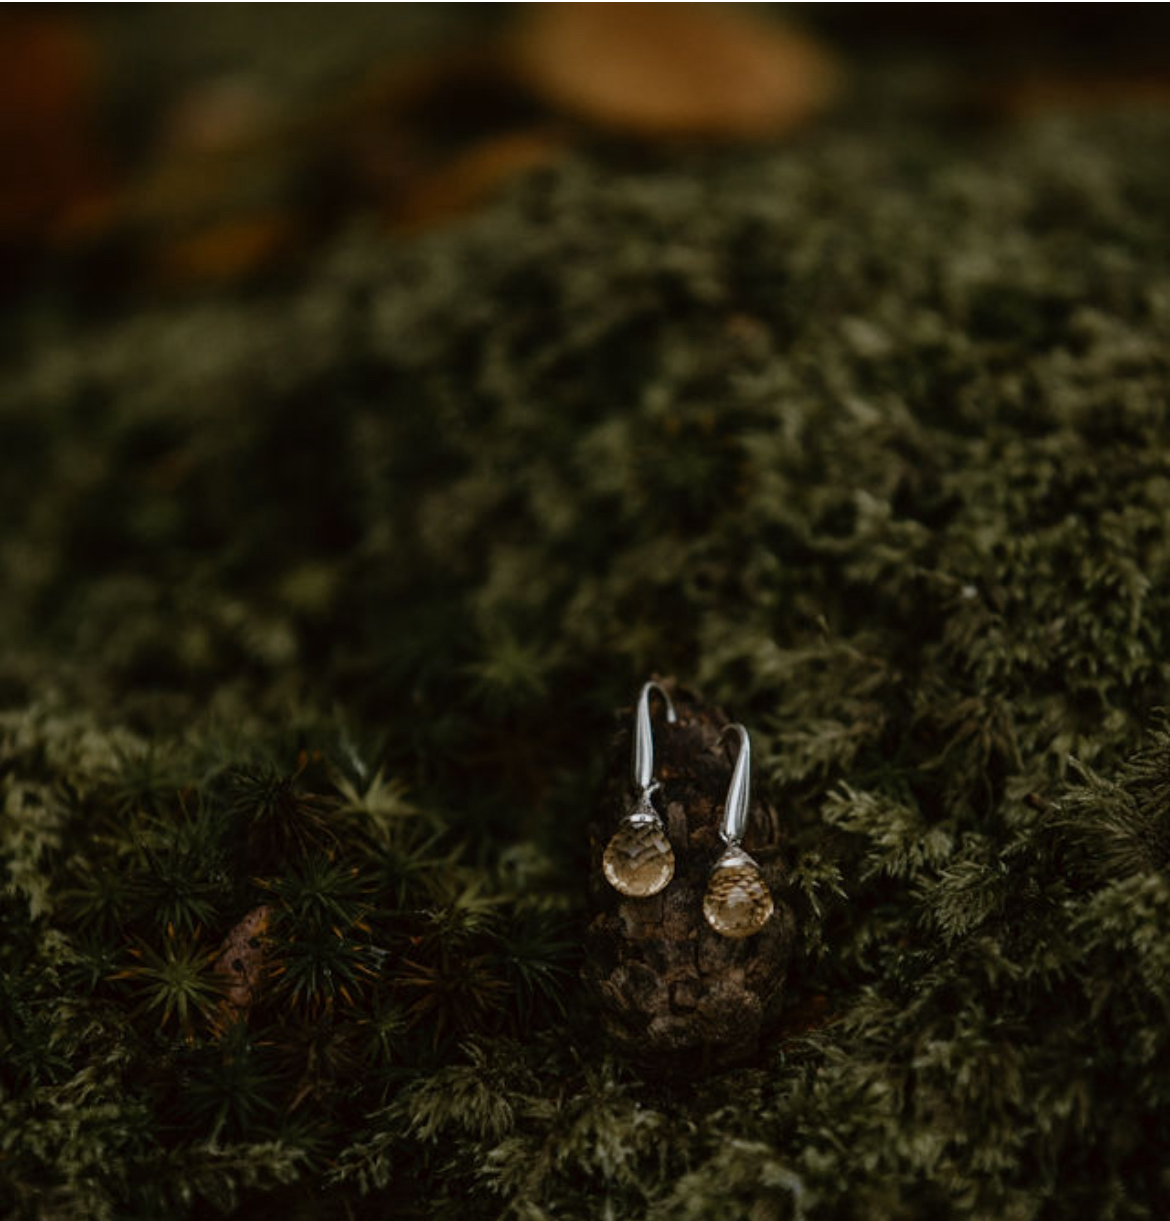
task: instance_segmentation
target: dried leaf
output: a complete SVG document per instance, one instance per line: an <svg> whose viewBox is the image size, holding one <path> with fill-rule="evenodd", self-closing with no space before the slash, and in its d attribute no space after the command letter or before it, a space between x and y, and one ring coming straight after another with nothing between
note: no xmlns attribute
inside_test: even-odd
<svg viewBox="0 0 1170 1221"><path fill-rule="evenodd" d="M537 6L514 42L514 64L521 77L546 101L585 120L622 131L651 136L688 135L722 138L758 137L784 133L800 125L825 104L834 90L836 71L827 53L806 37L770 20L762 20L729 6L678 4L566 3Z"/></svg>
<svg viewBox="0 0 1170 1221"><path fill-rule="evenodd" d="M156 258L159 277L170 283L210 282L229 281L270 265L294 246L297 235L297 223L294 217L278 212L266 212L257 215L237 217L214 224L162 247Z"/></svg>
<svg viewBox="0 0 1170 1221"><path fill-rule="evenodd" d="M1079 75L1054 72L1034 72L1020 77L997 88L990 100L990 109L1011 119L1025 119L1036 114L1050 112L1078 112L1119 107L1163 108L1170 104L1170 75Z"/></svg>
<svg viewBox="0 0 1170 1221"><path fill-rule="evenodd" d="M395 202L391 216L396 227L415 229L446 220L472 209L500 188L511 178L525 171L547 164L561 152L564 143L551 133L536 129L528 131L506 132L483 140L460 152L436 170L405 189L401 198Z"/></svg>
<svg viewBox="0 0 1170 1221"><path fill-rule="evenodd" d="M0 39L0 163L9 168L0 191L0 232L38 230L54 221L61 211L97 192L104 176L101 156L91 129L97 73L96 53L81 29L73 22L31 14L4 22Z"/></svg>
<svg viewBox="0 0 1170 1221"><path fill-rule="evenodd" d="M238 1020L246 1019L248 1011L257 998L264 962L263 938L269 926L272 910L270 905L264 904L250 911L227 934L214 965L215 972L225 980L226 994L217 1011L216 1026L222 1030Z"/></svg>

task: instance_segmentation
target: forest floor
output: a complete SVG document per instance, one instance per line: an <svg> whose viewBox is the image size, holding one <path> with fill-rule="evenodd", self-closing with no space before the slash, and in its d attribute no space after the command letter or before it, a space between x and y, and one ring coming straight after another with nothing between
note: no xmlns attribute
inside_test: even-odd
<svg viewBox="0 0 1170 1221"><path fill-rule="evenodd" d="M23 9L6 30L7 162L31 167L3 193L5 375L0 401L0 1212L23 1218L271 1217L770 1218L1158 1218L1170 1209L1170 736L1170 165L1164 19L1134 15L1123 32L1091 6L1053 33L1031 5L967 19L804 9L801 34L782 12L574 5L476 14L461 5L283 9L279 35L256 6L53 14ZM751 729L758 790L778 813L795 942L779 1022L743 1062L722 1071L669 1076L606 1042L585 985L590 839L615 725L649 675L670 676Z"/></svg>

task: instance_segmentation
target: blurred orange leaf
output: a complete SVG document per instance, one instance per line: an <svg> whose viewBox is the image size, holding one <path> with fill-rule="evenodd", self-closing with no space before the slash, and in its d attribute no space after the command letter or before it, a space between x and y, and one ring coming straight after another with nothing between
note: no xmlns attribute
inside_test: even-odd
<svg viewBox="0 0 1170 1221"><path fill-rule="evenodd" d="M1048 111L1073 112L1104 108L1124 107L1161 108L1170 104L1170 73L1159 75L1118 75L1062 74L1055 72L1033 72L999 85L991 96L990 108L1009 118L1025 118Z"/></svg>
<svg viewBox="0 0 1170 1221"><path fill-rule="evenodd" d="M479 205L513 176L548 163L561 152L564 142L546 131L534 129L526 131L505 132L482 140L459 153L430 173L410 184L394 204L392 218L396 226L413 229L450 219Z"/></svg>
<svg viewBox="0 0 1170 1221"><path fill-rule="evenodd" d="M225 220L163 245L157 255L158 274L164 282L205 283L229 281L267 267L295 247L298 227L294 218L284 213L270 211Z"/></svg>
<svg viewBox="0 0 1170 1221"><path fill-rule="evenodd" d="M516 70L534 91L554 106L593 123L639 135L747 138L781 134L801 124L830 100L838 76L832 59L816 43L773 20L759 18L732 6L672 3L566 3L536 5L517 35L513 51Z"/></svg>
<svg viewBox="0 0 1170 1221"><path fill-rule="evenodd" d="M58 17L29 14L0 21L0 164L5 167L0 187L0 231L40 230L52 222L60 210L95 191L104 176L103 158L91 128L97 82L97 55L80 27Z"/></svg>

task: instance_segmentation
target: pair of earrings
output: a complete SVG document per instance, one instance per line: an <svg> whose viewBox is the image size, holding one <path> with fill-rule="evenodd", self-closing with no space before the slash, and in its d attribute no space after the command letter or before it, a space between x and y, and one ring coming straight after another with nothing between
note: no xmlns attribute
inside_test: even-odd
<svg viewBox="0 0 1170 1221"><path fill-rule="evenodd" d="M603 871L611 886L629 897L649 897L664 889L674 876L675 858L661 818L651 800L661 784L653 779L653 739L649 708L650 693L655 690L664 701L667 723L678 720L668 694L655 682L644 684L636 706L631 777L636 797L634 810L623 819L603 854ZM720 836L726 848L712 866L703 901L704 918L717 933L730 938L743 938L758 932L773 913L773 899L756 862L741 846L750 811L750 737L742 724L731 724L723 732L737 734L740 744L720 825Z"/></svg>

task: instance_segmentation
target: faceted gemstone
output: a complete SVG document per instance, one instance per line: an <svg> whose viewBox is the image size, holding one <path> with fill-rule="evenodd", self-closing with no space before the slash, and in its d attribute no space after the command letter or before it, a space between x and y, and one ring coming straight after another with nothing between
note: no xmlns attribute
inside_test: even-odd
<svg viewBox="0 0 1170 1221"><path fill-rule="evenodd" d="M703 904L704 917L715 931L728 938L745 938L758 932L773 913L773 899L755 861L740 848L733 846L726 850L714 867L709 878Z"/></svg>
<svg viewBox="0 0 1170 1221"><path fill-rule="evenodd" d="M633 897L648 897L661 891L673 877L675 860L674 854L661 822L656 815L637 813L623 821L608 843L603 856L603 871L610 884L621 893Z"/></svg>

